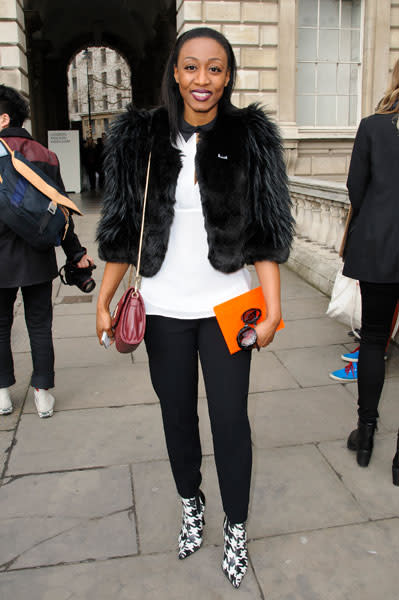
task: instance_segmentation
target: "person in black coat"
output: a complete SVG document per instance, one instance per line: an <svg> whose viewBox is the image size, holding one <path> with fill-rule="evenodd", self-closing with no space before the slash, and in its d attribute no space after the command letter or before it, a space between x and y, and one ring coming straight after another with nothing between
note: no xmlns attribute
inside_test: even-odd
<svg viewBox="0 0 399 600"><path fill-rule="evenodd" d="M21 288L24 303L25 317L30 339L33 365L31 384L34 388L34 398L39 417L48 417L52 415L55 399L47 390L54 387L54 354L52 338L52 280L58 275L58 271L54 247L44 252L37 251L2 222L0 214L0 414L5 415L13 411L9 387L15 383L14 368L10 340L13 317L13 308L18 289ZM29 114L29 108L25 99L14 89L0 84L0 137L4 137L11 149L18 151L48 175L64 190L57 156L34 140L22 126ZM62 246L68 260L74 263L80 268L86 268L93 262L75 234L73 221L70 217L70 224Z"/></svg>
<svg viewBox="0 0 399 600"><path fill-rule="evenodd" d="M164 106L151 110L138 110L131 106L113 122L105 144L105 193L101 220L98 228L99 256L107 262L97 304L97 333L100 341L104 331L112 339L110 302L130 264L137 264L144 185L150 150L151 162L140 271L143 276L141 290L147 313L145 340L152 383L160 402L167 447L173 474L182 505L182 526L178 541L178 558L185 559L200 548L203 538L205 498L201 488L201 447L198 424L198 356L202 365L213 437L215 458L225 517L223 532L224 537L223 572L235 588L239 586L248 567L246 533L252 461L250 428L247 407L251 352L246 350L230 355L212 309L216 305L248 291L250 286L244 264L254 264L268 309L266 318L256 326L257 346L264 347L271 343L281 318L279 264L288 259L293 233L293 223L280 135L276 126L260 107L253 105L239 110L230 103L237 68L233 51L225 36L209 28L195 28L181 35L177 40L165 70L163 89Z"/></svg>
<svg viewBox="0 0 399 600"><path fill-rule="evenodd" d="M360 466L367 466L373 450L373 439L378 417L378 405L384 382L385 372L384 352L389 338L392 320L399 297L399 101L399 60L394 67L391 87L379 103L375 114L361 120L354 144L347 184L353 213L344 255L343 275L360 281L362 308L361 338L358 363L358 427L349 435L348 448L357 452L357 461ZM394 482L399 485L399 470L398 453L395 454L393 469Z"/></svg>

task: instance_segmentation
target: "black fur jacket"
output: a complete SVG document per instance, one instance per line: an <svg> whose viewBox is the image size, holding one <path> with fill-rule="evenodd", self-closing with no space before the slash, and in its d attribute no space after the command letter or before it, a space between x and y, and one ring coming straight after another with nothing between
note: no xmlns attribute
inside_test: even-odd
<svg viewBox="0 0 399 600"><path fill-rule="evenodd" d="M228 113L219 115L211 131L201 132L196 152L196 171L199 184L209 248L208 258L214 268L225 273L236 271L244 265L264 260L283 262L287 260L293 234L293 220L281 143L277 128L256 104L243 109L233 109ZM106 144L104 161L106 182L103 209L97 232L100 258L107 261L136 264L146 171L149 152L151 147L152 155L140 274L149 278L159 271L167 250L170 229L174 216L175 190L181 163L179 150L171 144L167 110L162 107L151 111L137 110L130 106L112 125Z"/></svg>

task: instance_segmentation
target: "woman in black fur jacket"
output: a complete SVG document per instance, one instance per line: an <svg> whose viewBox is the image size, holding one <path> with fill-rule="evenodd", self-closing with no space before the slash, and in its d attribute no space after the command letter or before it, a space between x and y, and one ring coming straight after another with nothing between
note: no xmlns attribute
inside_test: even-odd
<svg viewBox="0 0 399 600"><path fill-rule="evenodd" d="M142 284L141 291L146 305L147 321L145 340L153 386L160 400L167 446L172 470L183 508L182 526L179 538L179 558L184 559L201 547L204 519L205 497L200 488L201 449L197 414L198 354L205 381L219 483L225 514L223 571L235 587L239 586L247 568L246 522L248 510L252 457L247 405L251 352L229 353L213 312L213 306L250 290L249 275L243 265L254 263L268 308L267 318L256 326L257 345L265 348L272 340L281 317L279 264L287 260L292 239L293 224L280 138L276 127L256 105L237 110L230 102L237 67L231 45L220 33L207 28L199 28L187 32L178 38L166 68L163 87L164 106L151 111L130 108L114 122L107 140L105 156L106 188L103 211L98 230L99 254L107 262L98 301L97 330L100 341L104 330L112 338L109 306L115 292L129 265L136 264L146 168L150 149L152 153L150 178L141 263Z"/></svg>

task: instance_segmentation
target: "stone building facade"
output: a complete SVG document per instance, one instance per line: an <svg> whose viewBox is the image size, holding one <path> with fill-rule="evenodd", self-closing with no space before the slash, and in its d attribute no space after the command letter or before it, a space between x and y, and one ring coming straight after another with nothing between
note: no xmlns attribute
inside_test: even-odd
<svg viewBox="0 0 399 600"><path fill-rule="evenodd" d="M287 152L289 173L293 175L341 181L345 179L356 128L361 116L371 113L388 84L390 70L399 55L399 3L387 0L176 0L176 33L204 24L222 31L233 44L239 67L239 75L234 100L238 106L244 106L250 102L257 101L265 105L275 117L281 127ZM26 32L38 29L36 12L25 7L41 3L24 0L0 0L0 80L21 90L27 95L31 94L44 71L39 59L28 69ZM36 50L42 44L44 53L46 41L34 33ZM320 107L314 109L315 118L301 113L310 105ZM334 105L337 118L328 120L325 115L334 114ZM309 95L306 101L298 99L302 92ZM36 106L40 106L40 93L35 95ZM341 86L334 97L334 85ZM335 79L328 75L337 70ZM40 115L35 113L34 118L40 120ZM93 25L94 38L98 35ZM51 106L46 111L57 110Z"/></svg>
<svg viewBox="0 0 399 600"><path fill-rule="evenodd" d="M283 131L290 175L294 175L343 181L346 177L353 141L358 123L361 117L372 112L378 100L386 89L389 79L389 72L399 55L399 3L382 0L286 0L239 1L178 0L177 27L178 33L203 23L224 33L233 45L239 67L239 78L234 101L239 107L255 101L266 106L275 117ZM341 90L345 94L336 93L336 102L347 100L342 96L356 96L357 105L351 118L313 120L311 124L299 118L298 91L311 87L321 106L334 95L333 84L350 87L352 74L355 70L356 74L355 89ZM308 66L313 63L325 77L316 81L301 71L301 53ZM332 82L328 72L341 67L343 72ZM345 81L344 66L352 67ZM312 48L312 35L316 39ZM309 101L314 100L309 93Z"/></svg>
<svg viewBox="0 0 399 600"><path fill-rule="evenodd" d="M82 134L85 139L91 134L93 138L101 137L103 133L107 131L110 123L125 107L132 100L131 77L130 70L126 62L121 55L110 48L102 47L91 47L78 53L71 62L68 71L68 98L70 121L75 122L82 121ZM90 103L90 130L89 134L89 101Z"/></svg>

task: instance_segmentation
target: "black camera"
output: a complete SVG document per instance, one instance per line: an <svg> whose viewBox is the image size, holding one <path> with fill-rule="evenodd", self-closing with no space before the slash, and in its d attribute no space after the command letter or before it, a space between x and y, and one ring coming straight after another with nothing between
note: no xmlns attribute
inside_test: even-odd
<svg viewBox="0 0 399 600"><path fill-rule="evenodd" d="M58 271L62 282L66 285L76 285L82 292L89 293L95 288L96 284L94 280L91 276L92 272L96 267L94 264L84 268L80 268L76 266L76 262L79 262L81 257L77 260L71 261L67 261L65 265Z"/></svg>

